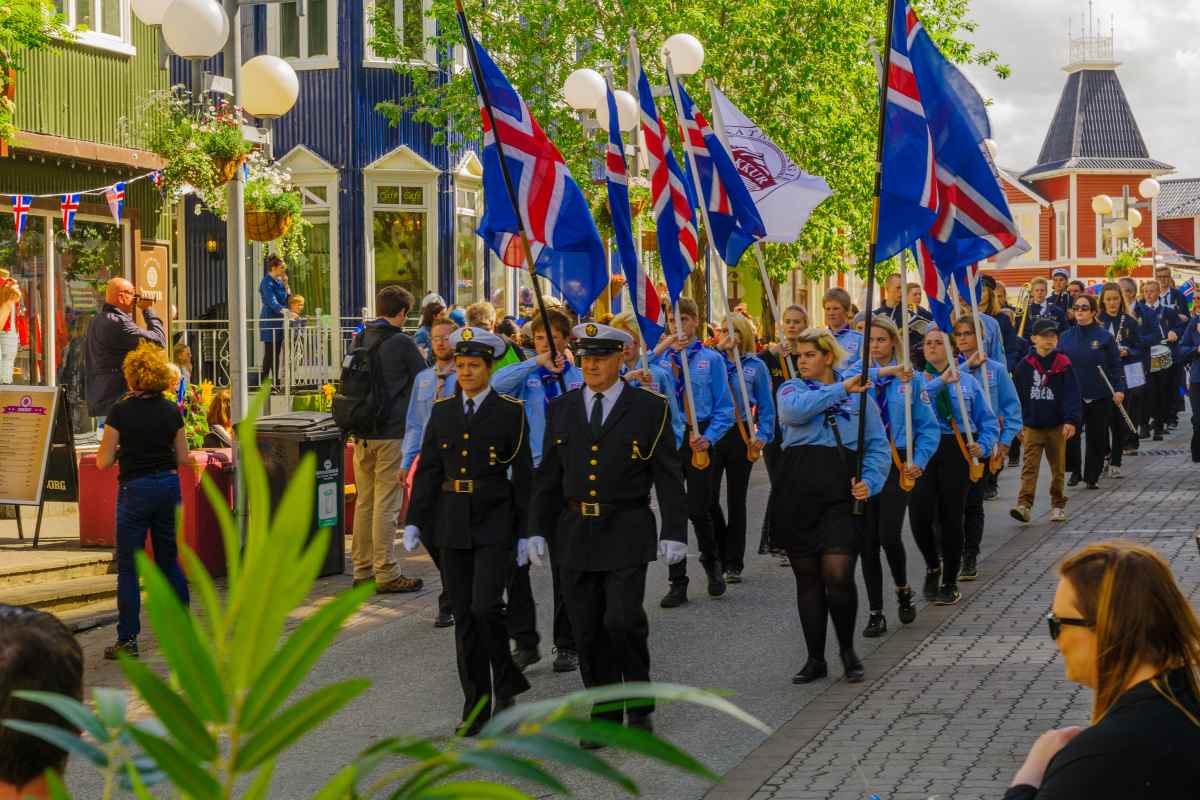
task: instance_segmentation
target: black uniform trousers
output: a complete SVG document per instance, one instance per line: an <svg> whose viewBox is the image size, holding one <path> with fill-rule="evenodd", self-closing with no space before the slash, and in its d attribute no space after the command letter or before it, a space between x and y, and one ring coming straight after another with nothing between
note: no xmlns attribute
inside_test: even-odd
<svg viewBox="0 0 1200 800"><path fill-rule="evenodd" d="M978 556L980 551L985 525L984 496L990 471L985 464L984 474L979 481L972 483L968 481L969 485L964 507L964 536L963 553Z"/></svg>
<svg viewBox="0 0 1200 800"><path fill-rule="evenodd" d="M683 445L679 449L685 480L688 517L697 541L701 563L707 566L719 560L711 512L714 495L714 470L711 462L713 454L710 446L710 465L702 470L694 468L691 463L693 452L689 444L691 432L689 427L685 432ZM687 558L668 568L670 582L687 582ZM708 425L701 424L702 432Z"/></svg>
<svg viewBox="0 0 1200 800"><path fill-rule="evenodd" d="M1188 386L1188 393L1191 410L1191 423L1193 428L1190 446L1192 462L1200 464L1200 383L1193 383Z"/></svg>
<svg viewBox="0 0 1200 800"><path fill-rule="evenodd" d="M1176 391L1176 384L1172 382L1174 372L1170 369L1163 369L1147 375L1146 397L1146 406L1144 418L1155 434L1162 434L1167 420L1172 417L1173 398L1172 393Z"/></svg>
<svg viewBox="0 0 1200 800"><path fill-rule="evenodd" d="M504 621L502 597L515 563L515 551L511 545L491 545L467 549L443 548L441 555L443 574L449 586L451 601L456 620L455 628L458 672L464 695L463 719L467 718L481 699L490 698L475 721L481 723L489 718L493 701L508 700L529 689L530 685L513 662Z"/></svg>
<svg viewBox="0 0 1200 800"><path fill-rule="evenodd" d="M1113 402L1110 411L1108 430L1108 452L1111 465L1117 467L1122 466L1123 451L1130 435L1130 429L1120 411ZM1130 395L1127 390L1124 405L1126 412L1130 412L1129 399Z"/></svg>
<svg viewBox="0 0 1200 800"><path fill-rule="evenodd" d="M778 466L782 458L782 448L781 444L782 436L777 426L775 439L763 449L763 459L766 465L769 481L773 485L777 478ZM770 531L771 523L771 515L769 508L763 515L760 538L759 553L766 553L772 548Z"/></svg>
<svg viewBox="0 0 1200 800"><path fill-rule="evenodd" d="M970 483L968 464L953 434L944 434L935 453L911 494L909 516L915 540L929 570L939 566L939 551L943 586L956 585L964 544L964 525L966 500ZM935 529L935 521L940 528L940 541Z"/></svg>
<svg viewBox="0 0 1200 800"><path fill-rule="evenodd" d="M437 598L438 610L440 614L453 613L448 586L441 565L441 550L431 538L423 535L422 542L430 556L441 577L442 589Z"/></svg>
<svg viewBox="0 0 1200 800"><path fill-rule="evenodd" d="M1069 473L1082 475L1084 481L1090 483L1098 482L1102 473L1105 459L1109 454L1109 440L1114 410L1112 398L1104 398L1082 403L1082 429L1079 434L1067 441L1066 468Z"/></svg>
<svg viewBox="0 0 1200 800"><path fill-rule="evenodd" d="M649 681L650 658L648 644L648 620L643 607L647 567L643 565L606 571L584 571L569 569L563 571L564 594L576 640L583 683L588 688L623 683ZM640 700L627 708L617 707L605 712L595 712L593 716L621 723L626 712L631 719L649 715L655 709L652 702Z"/></svg>
<svg viewBox="0 0 1200 800"><path fill-rule="evenodd" d="M867 592L870 611L881 611L883 607L883 577L881 549L886 556L895 586L900 587L908 584L905 552L901 535L910 494L900 488L898 471L894 464L882 491L868 501L862 562L863 577Z"/></svg>
<svg viewBox="0 0 1200 800"><path fill-rule="evenodd" d="M746 544L748 486L754 463L747 458L747 446L741 435L739 428L735 424L710 451L712 461L709 469L713 474L712 504L710 510L717 550L725 570L743 570ZM720 502L722 476L726 479L726 505L729 513L723 512Z"/></svg>
<svg viewBox="0 0 1200 800"><path fill-rule="evenodd" d="M514 569L507 590L508 598L506 624L509 636L520 650L536 650L540 643L540 635L537 630L536 607L530 580L530 564ZM569 617L563 597L562 579L561 548L556 546L552 535L547 537L553 588L553 640L555 649L574 651L576 646Z"/></svg>

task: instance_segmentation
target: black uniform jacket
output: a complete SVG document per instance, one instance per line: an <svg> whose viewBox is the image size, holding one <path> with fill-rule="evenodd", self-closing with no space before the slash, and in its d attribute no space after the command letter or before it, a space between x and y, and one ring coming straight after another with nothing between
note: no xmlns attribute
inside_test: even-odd
<svg viewBox="0 0 1200 800"><path fill-rule="evenodd" d="M466 549L488 545L512 545L528 528L528 509L531 486L532 464L528 428L522 402L492 390L488 393L467 425L461 391L434 403L424 438L407 521L425 534L434 533L436 547Z"/></svg>
<svg viewBox="0 0 1200 800"><path fill-rule="evenodd" d="M608 571L639 566L656 559L658 536L648 497L654 486L662 519L662 538L686 542L687 519L682 470L672 431L667 401L662 395L626 384L604 423L599 438L592 437L582 387L568 392L549 403L542 460L536 478L531 510L532 532L549 537L567 569L583 571ZM589 508L589 514L598 510L600 516L585 516L578 503L600 504Z"/></svg>

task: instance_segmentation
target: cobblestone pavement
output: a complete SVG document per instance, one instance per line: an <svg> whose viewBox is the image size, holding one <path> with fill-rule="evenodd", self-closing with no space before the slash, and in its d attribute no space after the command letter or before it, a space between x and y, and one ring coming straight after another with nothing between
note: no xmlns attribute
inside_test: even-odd
<svg viewBox="0 0 1200 800"><path fill-rule="evenodd" d="M1043 620L1056 588L1056 566L1064 555L1090 542L1120 536L1152 546L1169 559L1185 591L1195 598L1200 580L1200 559L1197 554L1195 503L1200 495L1200 469L1190 463L1184 451L1159 448L1127 461L1127 476L1098 492L1074 492L1067 524L1032 527L989 558L999 567L935 631L821 729L790 741L796 753L749 796L754 800L845 800L877 794L884 800L1000 798L1033 741L1046 729L1088 722L1092 692L1068 682ZM771 738L790 737L787 725ZM719 786L709 796L725 797Z"/></svg>

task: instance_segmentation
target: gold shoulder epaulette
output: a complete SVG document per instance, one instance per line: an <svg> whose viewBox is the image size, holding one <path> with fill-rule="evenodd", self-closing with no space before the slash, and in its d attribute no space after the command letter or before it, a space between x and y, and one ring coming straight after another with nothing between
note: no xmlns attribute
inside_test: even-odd
<svg viewBox="0 0 1200 800"><path fill-rule="evenodd" d="M644 385L638 385L640 386L634 387L654 396L666 400L666 395L655 390L649 388Z"/></svg>
<svg viewBox="0 0 1200 800"><path fill-rule="evenodd" d="M455 394L451 394L437 399L433 402L436 404L444 402L455 398Z"/></svg>
<svg viewBox="0 0 1200 800"><path fill-rule="evenodd" d="M523 400L516 398L506 394L500 393L499 397L512 403L519 405L523 405Z"/></svg>

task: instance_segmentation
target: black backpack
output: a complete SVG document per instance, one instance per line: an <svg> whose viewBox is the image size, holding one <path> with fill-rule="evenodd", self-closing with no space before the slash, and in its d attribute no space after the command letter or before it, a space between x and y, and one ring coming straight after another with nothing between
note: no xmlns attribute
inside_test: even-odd
<svg viewBox="0 0 1200 800"><path fill-rule="evenodd" d="M352 348L343 360L338 390L334 395L332 403L332 413L335 424L348 436L368 438L378 433L381 421L387 413L386 403L388 399L381 368L379 351L384 342L402 331L394 326L387 325L368 328L354 340ZM368 334L373 331L374 335L368 344Z"/></svg>

